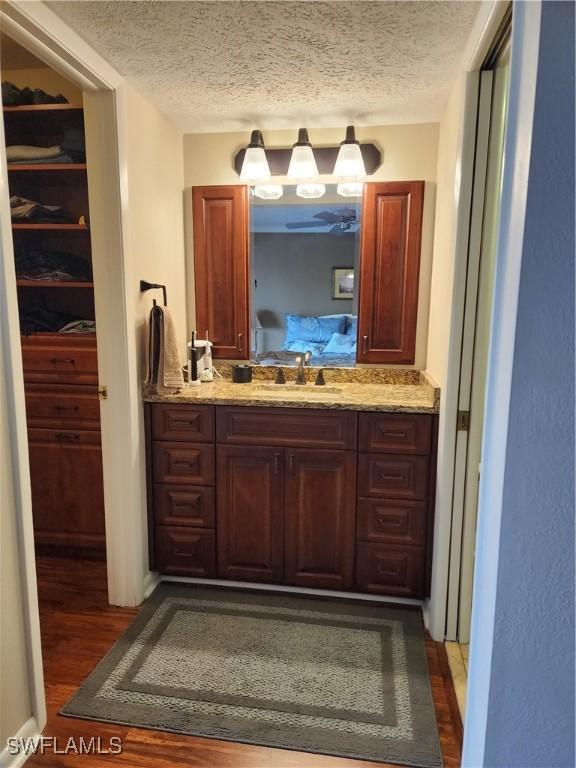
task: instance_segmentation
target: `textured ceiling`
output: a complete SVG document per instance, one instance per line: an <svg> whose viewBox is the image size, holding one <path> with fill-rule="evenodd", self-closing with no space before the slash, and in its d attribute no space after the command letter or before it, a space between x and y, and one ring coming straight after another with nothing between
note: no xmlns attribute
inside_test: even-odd
<svg viewBox="0 0 576 768"><path fill-rule="evenodd" d="M218 2L119 1L59 0L47 4L175 123L188 132L235 131L252 127L275 128L338 126L352 122L361 125L438 121L480 4L456 0L449 2L406 2L347 0L327 2L226 0Z"/></svg>

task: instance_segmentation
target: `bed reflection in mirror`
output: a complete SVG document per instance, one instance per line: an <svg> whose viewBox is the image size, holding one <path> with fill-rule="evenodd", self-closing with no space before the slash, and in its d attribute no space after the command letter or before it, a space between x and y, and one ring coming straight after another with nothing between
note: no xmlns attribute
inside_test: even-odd
<svg viewBox="0 0 576 768"><path fill-rule="evenodd" d="M356 196L343 197L337 190L337 185L326 185L322 196L309 199L299 196L296 186L283 185L282 196L275 199L264 199L259 195L278 194L280 189L252 188L250 198L250 241L252 329L252 360L261 365L296 366L298 357L307 351L311 353L310 365L331 367L354 366L356 361L357 314L358 292L357 268L359 247L362 185L355 185ZM321 187L314 192L322 192L322 185L312 185Z"/></svg>

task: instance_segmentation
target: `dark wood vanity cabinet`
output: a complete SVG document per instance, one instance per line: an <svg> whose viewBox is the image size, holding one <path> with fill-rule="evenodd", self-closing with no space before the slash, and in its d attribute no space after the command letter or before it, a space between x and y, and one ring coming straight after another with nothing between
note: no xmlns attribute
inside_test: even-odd
<svg viewBox="0 0 576 768"><path fill-rule="evenodd" d="M196 312L196 326L201 338L207 332L213 344L213 354L215 358L235 359L247 359L249 355L250 330L249 318L248 215L248 186L213 186L209 187L194 187L192 191L194 259Z"/></svg>
<svg viewBox="0 0 576 768"><path fill-rule="evenodd" d="M403 182L367 183L364 188L359 273L358 344L357 361L363 363L413 364L415 359L415 351L424 185L421 181Z"/></svg>
<svg viewBox="0 0 576 768"><path fill-rule="evenodd" d="M147 403L151 566L166 574L191 576L416 597L425 596L429 569L433 510L433 477L435 416L424 414L385 414L316 409L268 408Z"/></svg>

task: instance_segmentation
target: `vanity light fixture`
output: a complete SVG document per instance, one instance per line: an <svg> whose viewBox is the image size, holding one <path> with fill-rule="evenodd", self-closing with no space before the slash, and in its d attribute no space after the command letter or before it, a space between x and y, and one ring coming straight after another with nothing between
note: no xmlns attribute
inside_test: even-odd
<svg viewBox="0 0 576 768"><path fill-rule="evenodd" d="M264 144L261 130L252 130L250 141L246 149L240 173L240 178L246 181L262 181L270 178L271 174L267 158L266 157Z"/></svg>
<svg viewBox="0 0 576 768"><path fill-rule="evenodd" d="M266 200L275 200L281 198L283 195L283 185L268 184L270 185L258 185L253 188L253 192L256 197Z"/></svg>
<svg viewBox="0 0 576 768"><path fill-rule="evenodd" d="M340 196L347 197L361 197L363 193L363 182L344 182L337 185L337 192Z"/></svg>
<svg viewBox="0 0 576 768"><path fill-rule="evenodd" d="M337 177L346 179L357 180L364 178L366 174L365 166L359 143L356 139L354 126L347 126L345 140L341 143L333 173Z"/></svg>
<svg viewBox="0 0 576 768"><path fill-rule="evenodd" d="M326 188L324 184L320 183L307 183L305 184L298 184L296 187L296 195L299 197L308 199L319 198L325 194Z"/></svg>
<svg viewBox="0 0 576 768"><path fill-rule="evenodd" d="M293 146L287 174L288 178L295 180L303 180L314 179L319 176L315 157L308 135L307 129L301 128L298 133L298 140Z"/></svg>

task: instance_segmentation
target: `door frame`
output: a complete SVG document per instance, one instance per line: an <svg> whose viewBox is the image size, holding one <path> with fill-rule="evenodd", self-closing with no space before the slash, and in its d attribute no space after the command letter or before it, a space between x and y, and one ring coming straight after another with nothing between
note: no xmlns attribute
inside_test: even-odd
<svg viewBox="0 0 576 768"><path fill-rule="evenodd" d="M107 569L109 602L115 605L136 606L153 590L158 580L149 570L147 562L145 493L144 489L143 422L137 361L135 323L130 302L132 292L127 280L128 206L126 130L126 83L118 73L43 3L7 0L0 7L0 23L2 30L55 70L75 83L87 94L88 102L102 111L94 127L94 140L106 149L107 172L99 187L102 208L93 219L93 253L95 306L98 323L98 362L100 382L108 387L108 399L101 403L102 456L104 481ZM7 379L12 386L7 393L12 411L12 460L18 518L19 559L22 581L33 718L40 733L46 722L46 712L39 618L24 389L5 149L2 125L0 147L0 217L2 269L0 273L0 339L5 358Z"/></svg>

